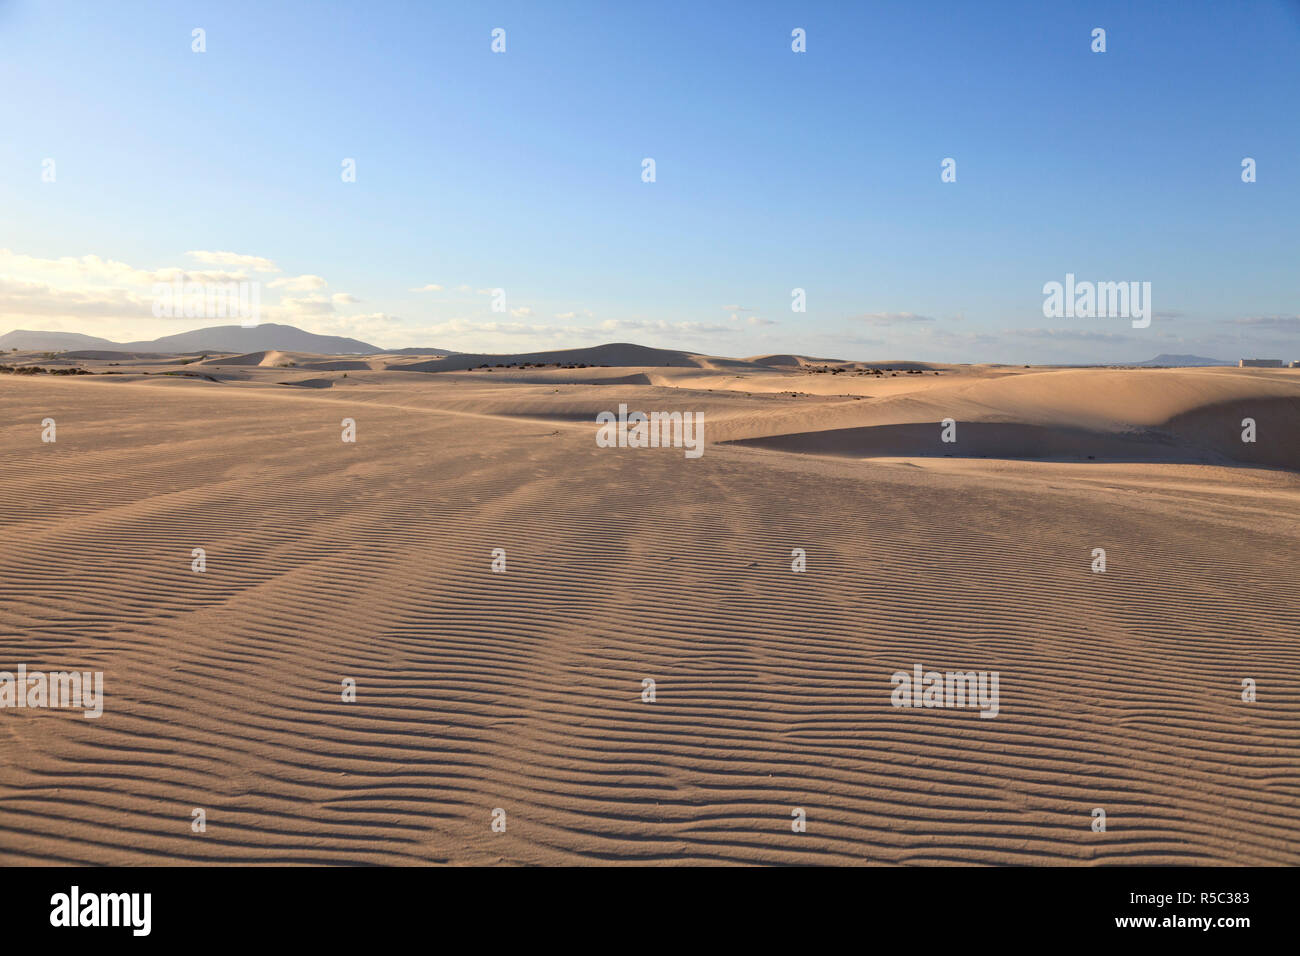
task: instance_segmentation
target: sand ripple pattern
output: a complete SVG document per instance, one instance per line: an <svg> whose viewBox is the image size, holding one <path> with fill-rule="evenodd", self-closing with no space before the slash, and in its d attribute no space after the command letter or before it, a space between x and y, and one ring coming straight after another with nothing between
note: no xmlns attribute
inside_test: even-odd
<svg viewBox="0 0 1300 956"><path fill-rule="evenodd" d="M525 863L1300 864L1300 554L1296 512L1260 513L1257 501L1210 494L1179 512L1152 506L1154 491L1009 486L940 471L856 462L821 462L741 447L712 447L696 462L676 452L598 450L587 427L448 414L350 394L52 382L4 389L0 447L0 665L104 670L107 700L99 721L60 711L0 711L0 863ZM1000 670L1002 714L891 708L889 675L918 663L935 670ZM60 421L57 445L39 444L37 421L48 413ZM1091 548L1107 548L1109 573L1089 573ZM338 440L343 415L358 419L358 444ZM490 550L507 549L508 573L490 573ZM791 548L808 549L808 572L790 572ZM1240 702L1242 677L1258 681L1259 702ZM1106 808L1108 833L1091 832L1091 808ZM807 810L808 832L790 832L793 807ZM194 807L207 810L207 833L189 831ZM206 549L207 573L189 570L193 547ZM357 680L357 702L340 701L341 679ZM507 833L488 828L495 807L507 810ZM657 701L641 702L644 677L657 681Z"/></svg>

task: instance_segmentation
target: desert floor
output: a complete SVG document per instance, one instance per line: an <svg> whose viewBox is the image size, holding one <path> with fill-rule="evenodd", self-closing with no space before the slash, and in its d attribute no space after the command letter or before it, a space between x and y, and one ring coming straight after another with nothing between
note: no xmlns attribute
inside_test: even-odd
<svg viewBox="0 0 1300 956"><path fill-rule="evenodd" d="M777 358L650 363L637 354L591 351L592 368L460 370L444 359L260 355L199 358L10 355L14 363L86 367L94 376L0 375L0 589L0 670L103 670L105 706L98 720L67 710L0 709L0 863L70 863L783 863L1300 864L1300 370L1035 369L925 365L921 374ZM1000 713L892 707L890 675L911 668L1000 672ZM596 413L628 409L702 411L707 450L597 448ZM957 422L957 443L940 444L940 420ZM1240 441L1244 417L1257 421L1257 442ZM342 418L356 420L356 442L341 441ZM56 419L57 441L42 442L42 419ZM1093 573L1093 549L1106 549L1107 572ZM807 571L791 571L793 549L806 550ZM1107 832L1093 832L1093 808L1105 809ZM206 571L191 571L193 548L205 550ZM491 570L495 548L506 550L506 573ZM794 809L806 811L807 832L792 832ZM1242 701L1243 679L1256 681L1258 700ZM356 701L342 701L343 680L356 680ZM191 829L195 808L206 811L206 832Z"/></svg>

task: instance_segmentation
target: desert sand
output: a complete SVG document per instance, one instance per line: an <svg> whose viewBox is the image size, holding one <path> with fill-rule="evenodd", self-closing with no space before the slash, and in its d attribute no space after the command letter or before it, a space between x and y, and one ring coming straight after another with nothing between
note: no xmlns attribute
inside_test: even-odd
<svg viewBox="0 0 1300 956"><path fill-rule="evenodd" d="M1068 369L839 362L790 356L725 359L627 345L534 356L7 354L8 365L87 369L92 375L0 375L2 668L103 670L104 715L35 708L0 710L0 864L419 864L762 863L899 864L1300 864L1300 369ZM702 412L707 449L693 461L674 448L598 448L594 417L619 407ZM1000 713L893 707L891 675L914 668L1000 673ZM939 441L945 418L956 422L956 443ZM341 441L342 419L356 421L356 442ZM1240 440L1245 417L1256 420L1256 442ZM42 442L43 419L56 420L57 441ZM806 551L806 571L792 572L793 549ZM506 572L493 572L493 549L505 549Z"/></svg>

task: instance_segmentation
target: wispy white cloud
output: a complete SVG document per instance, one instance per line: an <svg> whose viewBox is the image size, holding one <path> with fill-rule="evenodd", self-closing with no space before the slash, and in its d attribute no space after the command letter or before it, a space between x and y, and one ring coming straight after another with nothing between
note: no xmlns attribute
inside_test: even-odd
<svg viewBox="0 0 1300 956"><path fill-rule="evenodd" d="M328 284L325 279L317 275L308 274L294 277L288 277L272 280L267 283L268 288L282 288L288 291L310 291L323 288Z"/></svg>
<svg viewBox="0 0 1300 956"><path fill-rule="evenodd" d="M688 335L721 334L731 334L737 331L736 327L687 321L671 322L660 320L618 320L610 319L601 323L600 328L605 331L631 331L669 333Z"/></svg>
<svg viewBox="0 0 1300 956"><path fill-rule="evenodd" d="M96 255L50 259L16 253L8 249L0 249L0 275L20 280L45 282L56 287L134 287L146 289L158 282L170 282L174 277L187 275L187 270L176 267L159 270L139 269L118 261L102 258Z"/></svg>
<svg viewBox="0 0 1300 956"><path fill-rule="evenodd" d="M1300 315L1269 315L1265 316L1242 317L1231 320L1231 324L1238 326L1275 329L1294 330L1300 330Z"/></svg>
<svg viewBox="0 0 1300 956"><path fill-rule="evenodd" d="M1130 334L1071 328L1029 328L1007 330L1005 334L1010 337L1065 341L1108 341L1112 342L1133 341L1135 337Z"/></svg>
<svg viewBox="0 0 1300 956"><path fill-rule="evenodd" d="M19 321L40 320L43 325L51 325L45 320L54 320L55 326L62 326L66 320L107 320L120 319L123 315L151 316L152 297L127 289L65 289L41 282L33 282L0 277L0 314Z"/></svg>
<svg viewBox="0 0 1300 956"><path fill-rule="evenodd" d="M281 271L275 263L268 259L256 256L239 254L226 251L215 251L195 250L186 253L204 264L236 267L262 273L275 273Z"/></svg>
<svg viewBox="0 0 1300 956"><path fill-rule="evenodd" d="M158 285L252 281L262 283L261 321L317 325L325 319L347 319L340 311L362 300L348 292L325 293L328 282L319 275L307 274L266 279L249 276L268 276L279 268L264 257L221 252L193 251L187 254L202 265L194 266L171 265L146 270L91 254L79 257L43 258L0 249L0 315L12 325L66 331L79 331L119 340L134 340L175 332L180 321L189 329L198 325L192 317L157 318L152 314Z"/></svg>
<svg viewBox="0 0 1300 956"><path fill-rule="evenodd" d="M908 312L876 312L857 315L850 318L854 321L860 321L872 326L899 326L935 322L934 317Z"/></svg>

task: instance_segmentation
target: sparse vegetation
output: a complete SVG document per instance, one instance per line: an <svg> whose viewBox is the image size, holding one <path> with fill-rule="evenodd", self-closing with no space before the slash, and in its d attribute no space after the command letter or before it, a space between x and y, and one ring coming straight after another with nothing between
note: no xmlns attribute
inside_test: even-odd
<svg viewBox="0 0 1300 956"><path fill-rule="evenodd" d="M51 369L40 366L12 366L0 365L0 373L22 375L46 374L57 375L88 375L95 374L86 369L79 367Z"/></svg>

